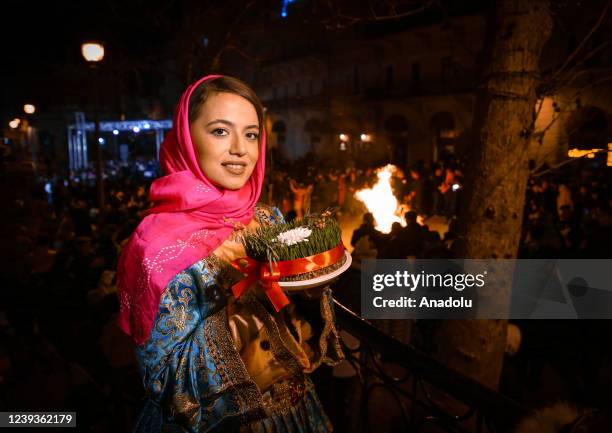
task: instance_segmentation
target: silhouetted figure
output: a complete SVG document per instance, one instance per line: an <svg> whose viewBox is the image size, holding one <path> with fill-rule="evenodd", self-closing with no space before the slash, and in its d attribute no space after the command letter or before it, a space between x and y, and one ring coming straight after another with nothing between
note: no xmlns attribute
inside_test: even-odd
<svg viewBox="0 0 612 433"><path fill-rule="evenodd" d="M376 230L374 226L374 217L372 213L368 212L363 215L362 223L359 228L354 231L351 240L351 245L355 247L360 238L364 236L369 236L370 240L375 244L377 251L381 251L382 245L384 241L382 233Z"/></svg>
<svg viewBox="0 0 612 433"><path fill-rule="evenodd" d="M400 253L402 258L408 256L421 256L424 249L424 235L422 226L417 221L418 214L414 211L407 211L404 216L407 224L403 229L399 237L401 244Z"/></svg>
<svg viewBox="0 0 612 433"><path fill-rule="evenodd" d="M378 257L384 259L401 259L406 257L403 254L403 239L402 241L403 228L399 222L394 222L392 225L391 231L386 237L386 241L383 248Z"/></svg>

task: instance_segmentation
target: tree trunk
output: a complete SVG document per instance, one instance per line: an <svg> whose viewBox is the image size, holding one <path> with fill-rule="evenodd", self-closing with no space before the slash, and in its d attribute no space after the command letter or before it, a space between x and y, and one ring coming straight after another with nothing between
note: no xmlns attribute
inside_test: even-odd
<svg viewBox="0 0 612 433"><path fill-rule="evenodd" d="M488 62L476 102L473 127L474 137L466 177L466 195L461 217L465 246L462 256L469 259L516 258L519 246L525 195L529 173L528 166L531 150L531 140L536 102L536 88L540 82L539 61L542 50L552 31L552 21L547 0L499 0L494 18L494 35L489 49ZM507 322L502 320L443 321L436 337L438 344L437 356L451 367L493 388L498 386L505 347ZM500 285L495 283L494 293L483 293L509 302L511 281L505 281Z"/></svg>

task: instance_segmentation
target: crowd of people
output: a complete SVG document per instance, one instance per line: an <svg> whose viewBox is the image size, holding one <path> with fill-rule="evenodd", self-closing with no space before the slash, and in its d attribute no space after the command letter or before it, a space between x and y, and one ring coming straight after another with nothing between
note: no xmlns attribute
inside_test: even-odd
<svg viewBox="0 0 612 433"><path fill-rule="evenodd" d="M117 164L109 164L106 182L106 204L101 211L98 206L94 178L84 173L78 176L47 178L32 183L32 173L26 173L15 183L3 221L5 241L2 257L2 272L5 291L0 309L0 406L5 410L41 410L69 408L78 412L78 424L96 432L128 431L140 409L143 392L130 340L116 325L118 306L115 284L115 272L119 250L140 221L142 211L148 207L146 192L151 180L138 165L122 167Z"/></svg>
<svg viewBox="0 0 612 433"><path fill-rule="evenodd" d="M144 392L128 338L116 326L118 307L115 286L115 272L119 251L142 217L142 213L148 206L147 191L156 168L146 163L128 167L110 163L105 185L105 207L98 209L94 181L90 176L45 179L34 183L23 182L13 194L4 217L3 229L6 241L2 261L5 291L0 311L0 405L4 410L62 408L76 408L81 421L94 427L93 432L122 431L134 421ZM357 190L371 186L378 180L373 168L322 169L312 162L302 161L272 172L261 200L279 207L289 220L310 212L337 206L340 216L359 218L363 222L351 237L355 259L366 257L393 258L412 256L426 258L452 257L457 240L457 216L462 190L462 167L455 160L445 165L399 167L393 178L393 188L398 199L410 210L403 215L407 225L395 224L388 235L378 232L372 215L354 195ZM564 173L530 179L526 197L524 228L520 251L520 257L605 257L610 237L610 183L603 172L583 168L577 173ZM446 217L449 229L442 235L428 227L426 219L434 215Z"/></svg>
<svg viewBox="0 0 612 433"><path fill-rule="evenodd" d="M276 206L285 214L299 217L308 211L319 212L328 207L338 207L341 214L362 215L367 209L355 196L356 191L372 187L378 180L376 167L361 168L353 167L341 168L324 168L322 163L313 156L284 164L272 174L263 196L267 202ZM395 195L404 206L426 216L441 215L449 219L457 214L463 174L461 164L452 158L448 162L429 165L419 163L410 167L393 166L392 187Z"/></svg>
<svg viewBox="0 0 612 433"><path fill-rule="evenodd" d="M572 176L549 176L530 179L527 191L520 257L529 258L583 258L606 258L609 253L610 229L610 213L612 209L612 187L605 171L586 169L579 171Z"/></svg>
<svg viewBox="0 0 612 433"><path fill-rule="evenodd" d="M462 192L463 170L461 162L454 159L430 165L421 163L408 167L392 166L391 186L401 208L405 210L399 217L405 219L405 224L394 223L391 232L386 234L376 231L376 222L364 203L355 196L357 191L373 187L379 181L376 167L361 168L351 167L342 169L322 168L322 164L313 157L308 157L290 164L284 164L282 170L275 170L264 193L264 199L281 210L288 220L301 217L308 212L320 212L328 208L336 208L341 221L363 220L351 242L357 256L372 256L380 258L399 258L407 256L434 258L450 257L452 243L456 238L457 220ZM449 231L443 235L427 226L427 220L435 216L448 223ZM369 235L359 243L362 232Z"/></svg>

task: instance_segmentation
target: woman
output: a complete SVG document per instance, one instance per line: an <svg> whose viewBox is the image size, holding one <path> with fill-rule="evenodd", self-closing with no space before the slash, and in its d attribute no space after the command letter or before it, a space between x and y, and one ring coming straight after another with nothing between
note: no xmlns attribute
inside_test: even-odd
<svg viewBox="0 0 612 433"><path fill-rule="evenodd" d="M122 329L133 338L147 396L146 402L136 426L136 432L200 432L223 431L284 432L327 432L331 427L307 375L322 363L333 365L342 358L337 332L333 325L331 297L329 288L322 289L318 298L292 296L290 304L277 313L258 289L252 289L237 300L231 295L231 286L243 277L229 265L231 261L246 254L238 237L245 229L278 222L283 218L277 210L256 206L264 179L265 134L262 107L254 92L243 82L229 77L210 75L189 86L179 101L172 130L161 145L160 162L165 175L151 184L150 199L153 204L126 246L119 263L118 284L121 308L119 323ZM300 314L299 309L318 312L306 322Z"/></svg>

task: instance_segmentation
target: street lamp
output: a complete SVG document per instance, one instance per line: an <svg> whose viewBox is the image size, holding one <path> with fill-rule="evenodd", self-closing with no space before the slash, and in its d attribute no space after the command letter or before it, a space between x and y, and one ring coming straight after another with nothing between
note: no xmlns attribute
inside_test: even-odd
<svg viewBox="0 0 612 433"><path fill-rule="evenodd" d="M21 120L17 118L15 118L9 122L9 127L12 129L17 129L19 126L21 122Z"/></svg>
<svg viewBox="0 0 612 433"><path fill-rule="evenodd" d="M340 141L339 145L340 147L340 151L346 151L347 149L347 147L348 135L344 133L340 133L339 136Z"/></svg>
<svg viewBox="0 0 612 433"><path fill-rule="evenodd" d="M98 62L102 60L105 52L102 44L95 42L86 42L81 45L81 52L86 61L91 62Z"/></svg>
<svg viewBox="0 0 612 433"><path fill-rule="evenodd" d="M32 104L26 103L28 104L24 104L23 109L24 113L27 115L22 126L24 128L27 146L29 146L29 150L31 153L32 160L34 164L35 170L37 166L37 143L34 139L33 141L32 138L33 131L29 124L30 117L35 113L36 107Z"/></svg>
<svg viewBox="0 0 612 433"><path fill-rule="evenodd" d="M104 194L103 175L102 170L103 166L103 162L101 145L99 141L100 135L99 115L98 104L98 83L97 64L103 60L105 52L103 44L96 42L86 42L81 45L81 51L82 55L93 71L94 77L93 82L94 106L94 144L96 148L96 174L99 212L103 215L104 209Z"/></svg>

